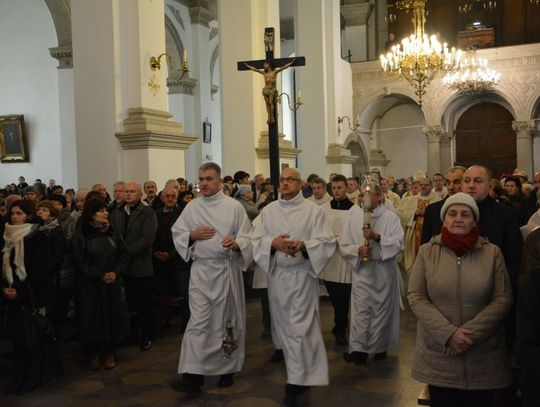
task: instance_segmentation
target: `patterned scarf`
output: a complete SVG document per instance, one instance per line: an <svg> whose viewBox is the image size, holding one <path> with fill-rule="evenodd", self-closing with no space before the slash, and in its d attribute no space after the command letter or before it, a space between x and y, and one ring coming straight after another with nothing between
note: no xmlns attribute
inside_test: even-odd
<svg viewBox="0 0 540 407"><path fill-rule="evenodd" d="M3 276L11 288L13 281L13 273L10 259L11 257L11 252L14 251L14 263L16 267L15 271L20 281L25 281L27 275L24 262L24 238L39 226L35 224L24 223L26 224L16 225L6 224L4 234L5 245L2 250L3 256Z"/></svg>
<svg viewBox="0 0 540 407"><path fill-rule="evenodd" d="M466 254L473 249L477 242L479 235L479 230L477 226L473 227L471 231L467 235L460 237L450 233L447 228L443 226L441 235L441 239L443 244L451 249L459 258Z"/></svg>

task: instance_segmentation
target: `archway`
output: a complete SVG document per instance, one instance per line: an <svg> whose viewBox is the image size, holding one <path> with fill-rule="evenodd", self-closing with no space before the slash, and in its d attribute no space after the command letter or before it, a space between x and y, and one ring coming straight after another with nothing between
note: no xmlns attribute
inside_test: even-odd
<svg viewBox="0 0 540 407"><path fill-rule="evenodd" d="M365 150L362 146L358 141L351 141L346 147L351 151L351 155L358 157L356 161L352 164L352 176L355 177L362 177L360 176L369 172L369 167Z"/></svg>
<svg viewBox="0 0 540 407"><path fill-rule="evenodd" d="M455 132L456 140L456 164L467 167L474 164L482 164L492 169L494 176L498 177L504 173L511 173L516 167L517 158L516 153L516 137L512 127L513 117L510 111L499 104L490 102L483 102L472 106L464 112L458 120Z"/></svg>

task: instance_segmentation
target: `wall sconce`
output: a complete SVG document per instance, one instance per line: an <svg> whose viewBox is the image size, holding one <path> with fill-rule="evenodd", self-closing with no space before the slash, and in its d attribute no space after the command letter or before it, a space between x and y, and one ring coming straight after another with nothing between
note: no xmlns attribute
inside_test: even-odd
<svg viewBox="0 0 540 407"><path fill-rule="evenodd" d="M302 104L303 106L303 103L301 91L298 91L298 93L297 102L292 105L290 96L286 93L284 92L278 95L278 103L282 105L282 96L285 95L287 99L288 103L288 106L291 111L297 111Z"/></svg>
<svg viewBox="0 0 540 407"><path fill-rule="evenodd" d="M152 56L150 59L150 67L153 72L161 69L161 58L165 57L167 58L168 68L172 76L174 69L172 58L169 54L165 53L161 53L158 57ZM180 77L176 76L175 79L181 80L189 71L187 59L187 50L184 48L182 58L182 64L181 69L177 70L180 72ZM148 84L154 96L155 96L160 87L157 77L153 74Z"/></svg>
<svg viewBox="0 0 540 407"><path fill-rule="evenodd" d="M354 122L353 125L354 126L351 126L351 122L349 117L347 116L341 116L343 117L338 116L337 120L338 126L338 130L337 128L338 133L338 137L340 136L341 132L341 125L345 119L347 120L349 129L354 132L360 125L358 122Z"/></svg>

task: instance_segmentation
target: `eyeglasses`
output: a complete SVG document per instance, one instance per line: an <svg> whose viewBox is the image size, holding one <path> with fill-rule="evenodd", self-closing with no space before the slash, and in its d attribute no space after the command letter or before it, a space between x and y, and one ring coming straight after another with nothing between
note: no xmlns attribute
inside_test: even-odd
<svg viewBox="0 0 540 407"><path fill-rule="evenodd" d="M297 182L301 181L301 180L297 178L289 177L283 178L283 177L279 179L279 182L282 183L286 182L288 183Z"/></svg>

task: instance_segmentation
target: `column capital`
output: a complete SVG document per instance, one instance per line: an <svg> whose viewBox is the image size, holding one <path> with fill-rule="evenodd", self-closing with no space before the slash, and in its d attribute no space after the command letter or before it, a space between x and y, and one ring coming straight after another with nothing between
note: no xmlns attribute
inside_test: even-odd
<svg viewBox="0 0 540 407"><path fill-rule="evenodd" d="M327 151L326 160L327 164L354 164L358 160L359 156L352 156L351 150L347 149L344 145L336 143L329 143Z"/></svg>
<svg viewBox="0 0 540 407"><path fill-rule="evenodd" d="M182 79L174 78L167 78L167 85L169 89L169 94L179 94L194 95L194 89L197 85L198 81L193 78L186 77Z"/></svg>
<svg viewBox="0 0 540 407"><path fill-rule="evenodd" d="M68 69L73 68L73 51L71 45L66 45L68 46L64 46L49 48L50 54L51 56L59 61L58 69Z"/></svg>
<svg viewBox="0 0 540 407"><path fill-rule="evenodd" d="M512 124L512 129L516 132L517 138L530 138L534 135L534 131L536 130L535 120L529 120L527 121L514 121Z"/></svg>
<svg viewBox="0 0 540 407"><path fill-rule="evenodd" d="M209 28L209 22L218 18L210 10L210 9L200 5L196 5L198 6L193 6L189 7L189 13L191 20L191 24L199 24Z"/></svg>
<svg viewBox="0 0 540 407"><path fill-rule="evenodd" d="M279 139L279 154L281 159L294 159L298 157L302 150L295 148L290 140L286 140L284 133L278 133ZM258 141L258 147L255 148L258 159L269 159L269 140L268 131L260 131L260 137Z"/></svg>
<svg viewBox="0 0 540 407"><path fill-rule="evenodd" d="M430 143L438 143L442 140L441 139L445 133L441 126L423 126L422 131L427 138L429 144Z"/></svg>
<svg viewBox="0 0 540 407"><path fill-rule="evenodd" d="M441 147L450 147L451 145L452 137L451 135L447 133L443 133L440 138L440 143Z"/></svg>
<svg viewBox="0 0 540 407"><path fill-rule="evenodd" d="M378 149L372 149L370 152L370 156L369 160L370 166L386 167L390 161L390 160L386 158L386 156L383 151L384 150Z"/></svg>

